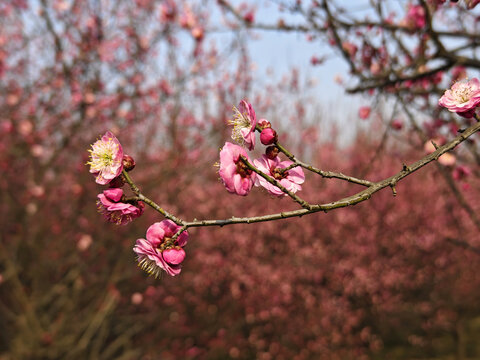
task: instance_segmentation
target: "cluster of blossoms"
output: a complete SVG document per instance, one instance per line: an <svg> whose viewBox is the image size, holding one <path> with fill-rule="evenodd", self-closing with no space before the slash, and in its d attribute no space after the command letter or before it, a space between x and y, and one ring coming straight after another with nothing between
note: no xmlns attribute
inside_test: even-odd
<svg viewBox="0 0 480 360"><path fill-rule="evenodd" d="M181 264L185 258L186 254L183 248L186 244L188 239L188 234L186 231L181 233L175 240L172 240L173 236L182 228L170 220L163 220L163 221L155 223L149 227L146 233L146 239L138 239L133 250L137 255L137 259L141 268L157 278L161 273L162 269L172 276L178 275L181 271Z"/></svg>
<svg viewBox="0 0 480 360"><path fill-rule="evenodd" d="M135 165L133 158L124 154L122 146L116 137L112 133L108 131L98 140L91 146L90 155L90 161L86 164L90 166L90 172L95 176L95 180L98 184L105 185L109 185L110 188L97 196L97 208L100 213L103 214L106 220L119 225L123 225L142 215L144 211L144 203L135 200L126 201L122 188L124 182L121 175L123 170L129 171L133 169Z"/></svg>
<svg viewBox="0 0 480 360"><path fill-rule="evenodd" d="M257 119L254 109L247 101L242 100L238 108L234 107L234 117L229 123L233 125L232 138L241 145L226 142L220 152L219 175L228 192L243 196L248 195L254 185L261 186L274 196L291 196L296 201L300 201L294 194L302 189L305 178L303 169L293 156L278 143L277 133L267 119ZM91 146L89 166L98 184L110 186L97 196L97 208L109 222L119 225L128 223L143 214L145 206L139 199L143 199L150 204L134 184L127 173L135 167L135 161L129 156L124 154L121 144L111 132L107 132ZM146 238L137 239L133 250L136 254L139 267L157 278L163 271L172 276L178 275L186 255L184 248L188 240L187 226L183 221L167 216L170 219L152 224L146 232ZM480 83L478 78L455 83L439 100L440 105L467 118L477 117L475 112L480 102ZM247 152L255 149L256 131L260 131L260 141L266 148L264 153L258 158L251 161ZM450 154L444 154L438 160L446 166L453 166L456 158ZM126 198L122 186L127 182L137 196ZM469 174L469 168L460 168L455 174L456 178L461 179ZM440 141L436 140L425 145L425 151L433 152ZM364 119L370 115L371 107L362 107L359 116ZM290 159L283 162L279 156L281 152ZM393 128L401 129L402 123L392 124Z"/></svg>
<svg viewBox="0 0 480 360"><path fill-rule="evenodd" d="M282 161L279 157L279 148L275 145L277 141L277 133L271 126L270 122L265 119L260 119L257 124L256 114L251 104L242 99L238 108L234 107L234 118L228 123L233 126L232 139L251 150L255 149L255 131L259 130L261 143L267 147L265 153L261 158L251 161L245 149L241 146L226 141L220 152L219 175L228 192L243 196L247 196L253 186L262 186L271 194L277 196L284 196L288 194L273 184L277 182L291 193L295 193L301 189L301 185L305 179L302 167L291 167L294 163L290 161ZM266 180L260 173L270 177L273 183Z"/></svg>
<svg viewBox="0 0 480 360"><path fill-rule="evenodd" d="M135 166L135 162L132 157L124 154L122 146L116 137L111 132L107 132L91 146L90 155L90 161L86 164L90 166L90 171L95 177L96 183L110 186L97 196L97 208L107 221L120 225L127 224L142 215L145 207L144 203L135 198L129 199L125 197L122 187L125 183L123 171L130 172ZM170 220L165 220L152 225L147 229L146 239L138 239L133 249L137 256L139 266L153 276L158 277L164 271L173 276L181 273L181 264L186 256L183 247L187 244L188 234L186 230L174 238L180 227Z"/></svg>

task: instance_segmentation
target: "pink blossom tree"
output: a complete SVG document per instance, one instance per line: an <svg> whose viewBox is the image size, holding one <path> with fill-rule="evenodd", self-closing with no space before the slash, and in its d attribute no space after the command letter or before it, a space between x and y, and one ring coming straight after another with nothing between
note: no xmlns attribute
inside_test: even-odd
<svg viewBox="0 0 480 360"><path fill-rule="evenodd" d="M1 189L0 276L0 355L12 358L192 359L237 358L330 359L478 357L479 250L477 117L476 1L412 1L389 9L394 2L366 2L364 15L350 6L342 9L340 1L289 1L279 6L305 22L290 24L290 15L267 21L256 11L265 4L256 2L147 0L125 1L6 1L0 3L0 185ZM352 93L367 93L369 113L350 145L341 148L338 137L347 129L331 127L326 137L319 129L319 100L311 98L297 70L262 84L251 72L248 45L256 31L302 32L307 40L328 43L350 67ZM320 67L330 54L319 54L311 64ZM380 111L382 107L394 109L390 118ZM149 278L135 266L135 262L153 275ZM216 35L223 32L230 35L219 41Z"/></svg>

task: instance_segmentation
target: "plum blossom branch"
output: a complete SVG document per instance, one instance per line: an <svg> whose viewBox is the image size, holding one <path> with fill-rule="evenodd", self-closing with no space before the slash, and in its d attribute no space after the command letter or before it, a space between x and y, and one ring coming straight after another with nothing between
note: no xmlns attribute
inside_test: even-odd
<svg viewBox="0 0 480 360"><path fill-rule="evenodd" d="M186 254L182 247L186 245L189 227L218 226L245 223L254 223L301 216L321 211L327 212L336 209L355 205L371 198L372 195L387 187L391 187L394 197L397 193L396 186L399 181L448 152L480 130L480 118L476 112L480 104L480 83L477 78L472 80L456 83L439 99L438 104L459 115L468 119L475 118L477 122L461 132L457 137L441 146L432 141L434 151L411 165L403 164L402 170L393 176L377 182L363 181L341 175L342 179L368 187L353 195L328 203L312 205L296 195L305 179L303 168L325 175L319 170L296 159L294 155L278 142L278 136L268 120L260 119L257 126L256 114L251 105L243 99L240 104L240 110L235 109L235 117L231 123L234 127L234 139L252 151L255 146L255 131L259 130L261 143L267 147L261 158L253 160L252 164L245 149L227 141L220 152L219 175L228 192L242 196L248 195L253 185L262 186L271 194L277 196L288 196L303 208L302 209L252 217L232 217L228 219L212 219L185 221L171 214L143 194L128 173L136 166L133 158L123 153L123 149L117 138L109 131L92 145L90 152L90 171L96 178L96 182L102 185L109 185L109 189L98 195L97 206L109 221L118 225L127 223L143 214L144 202L168 219L154 224L147 230L146 239L138 239L134 248L140 268L157 277L164 271L173 276L179 274ZM130 198L125 197L121 188L127 182L136 197ZM462 206L471 211L461 195L456 194ZM290 161L280 161L279 153L285 155Z"/></svg>
<svg viewBox="0 0 480 360"><path fill-rule="evenodd" d="M299 166L303 168L319 175L324 178L334 178L367 187L374 185L374 182L368 181L369 180L360 179L340 173L329 171L325 171L317 168L298 159L282 145L278 142L276 142L275 145L282 153L294 163L289 167L293 168ZM284 171L288 171L285 168Z"/></svg>
<svg viewBox="0 0 480 360"><path fill-rule="evenodd" d="M183 231L191 227L214 226L223 226L235 224L248 224L276 220L301 216L321 211L325 212L339 208L355 205L366 200L370 199L372 195L385 188L394 186L403 179L431 162L436 161L442 155L452 150L458 145L480 130L480 122L477 122L445 145L441 146L435 151L410 165L404 165L401 171L390 177L375 183L366 189L353 195L333 202L322 204L312 205L311 209L302 209L260 216L250 217L232 217L228 219L223 219L213 220L209 219L203 220L196 220L184 223Z"/></svg>
<svg viewBox="0 0 480 360"><path fill-rule="evenodd" d="M133 181L127 171L122 170L122 174L125 180L137 197L137 199L144 202L160 213L166 218L172 221L178 225L184 225L184 221L166 211L160 206L152 200L142 194L140 190Z"/></svg>

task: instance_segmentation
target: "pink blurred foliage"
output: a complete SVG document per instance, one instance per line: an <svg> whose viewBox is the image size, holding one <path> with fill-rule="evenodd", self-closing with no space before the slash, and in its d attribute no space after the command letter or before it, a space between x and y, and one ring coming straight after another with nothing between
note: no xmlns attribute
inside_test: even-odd
<svg viewBox="0 0 480 360"><path fill-rule="evenodd" d="M231 41L232 56L225 60L215 45L208 42L208 13L201 4L176 1L119 2L98 11L88 2L58 1L44 8L22 0L8 0L0 3L1 26L0 35L0 170L0 357L16 359L53 358L152 359L213 358L342 359L393 358L388 351L401 347L417 357L436 354L435 344L447 339L454 345L464 321L479 317L480 257L455 241L479 248L478 232L445 183L438 181L439 168L427 168L397 186L397 197L386 191L355 207L280 222L192 230L181 277L147 278L136 266L131 250L135 240L160 218L150 209L126 228L104 223L95 210L95 194L101 191L87 171L85 149L109 128L138 162L132 174L139 185L168 210L189 219L255 215L293 208L291 203L258 191L247 198L228 196L213 167L220 147L230 135L226 122L231 113L231 106L248 94L257 111L272 121L280 138L288 142L296 152L320 167L352 174L363 173L374 181L400 171L402 163L423 157L422 142L414 151L404 145L413 138L405 121L405 142L389 142L379 154L376 128L359 134L348 147L340 146L337 127L321 133L309 101L303 95L306 86L296 70L254 92L246 54ZM480 212L478 165L458 150L458 163L451 169L455 181L461 181L475 212ZM302 196L324 203L352 193L354 187L308 176L302 187ZM348 49L349 55L364 62L365 71L377 73L388 61L386 50L366 40ZM432 89L436 83L431 77L384 89ZM447 121L425 123L430 139L446 134ZM259 15L249 16L250 7L244 15L247 22L255 22ZM447 345L449 354L455 354L456 347ZM469 119L461 119L457 127L463 127ZM191 37L192 43L182 43L185 36ZM62 26L48 27L49 20ZM216 99L215 106L206 99Z"/></svg>

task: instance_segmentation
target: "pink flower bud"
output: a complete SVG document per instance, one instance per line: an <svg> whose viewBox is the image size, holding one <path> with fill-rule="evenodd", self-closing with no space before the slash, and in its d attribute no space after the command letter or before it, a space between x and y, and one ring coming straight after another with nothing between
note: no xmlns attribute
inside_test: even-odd
<svg viewBox="0 0 480 360"><path fill-rule="evenodd" d="M250 24L254 22L255 15L253 11L250 11L243 16L245 22L250 23Z"/></svg>
<svg viewBox="0 0 480 360"><path fill-rule="evenodd" d="M359 110L359 117L364 120L368 118L370 116L371 108L368 106L362 106Z"/></svg>
<svg viewBox="0 0 480 360"><path fill-rule="evenodd" d="M403 121L398 119L394 119L391 124L391 127L395 130L401 130L403 127Z"/></svg>
<svg viewBox="0 0 480 360"><path fill-rule="evenodd" d="M134 168L136 164L134 159L130 156L126 154L124 154L123 157L123 164L124 170L128 172L134 169Z"/></svg>
<svg viewBox="0 0 480 360"><path fill-rule="evenodd" d="M174 248L172 249L168 249L162 252L163 257L166 262L172 265L176 265L181 264L184 260L186 255L185 251L182 248L178 249Z"/></svg>
<svg viewBox="0 0 480 360"><path fill-rule="evenodd" d="M277 136L276 131L270 128L266 128L264 129L263 129L260 135L260 139L262 144L266 145L270 145L274 143L277 139Z"/></svg>

